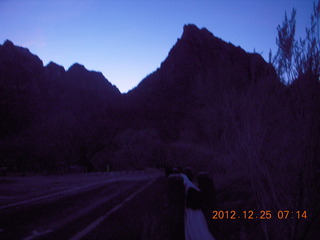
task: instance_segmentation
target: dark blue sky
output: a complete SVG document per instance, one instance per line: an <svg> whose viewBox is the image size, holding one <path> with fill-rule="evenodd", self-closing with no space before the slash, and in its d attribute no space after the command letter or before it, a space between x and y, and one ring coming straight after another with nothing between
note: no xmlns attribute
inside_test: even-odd
<svg viewBox="0 0 320 240"><path fill-rule="evenodd" d="M42 59L45 65L50 61L54 61L68 69L75 61L85 65L87 69L101 71L109 81L116 85L121 91L125 92L137 85L145 76L158 68L177 39L181 36L184 24L193 23L200 27L205 27L216 36L224 40L251 52L255 49L259 53L263 52L263 56L267 59L269 48L276 50L275 39L277 35L276 27L283 21L285 9L290 14L293 7L297 8L297 35L305 35L305 26L309 23L313 5L313 0L170 0L94 0L90 1L68 0L32 0L0 0L0 43L8 39L19 45L27 48Z"/></svg>

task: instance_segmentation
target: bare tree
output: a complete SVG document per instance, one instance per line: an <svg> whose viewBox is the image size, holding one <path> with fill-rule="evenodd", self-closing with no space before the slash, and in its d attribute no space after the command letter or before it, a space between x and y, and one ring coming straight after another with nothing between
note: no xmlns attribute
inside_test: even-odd
<svg viewBox="0 0 320 240"><path fill-rule="evenodd" d="M295 36L296 22L295 18L296 14L296 9L292 9L291 17L289 20L285 11L285 18L282 25L278 25L277 29L278 33L278 37L276 39L276 43L278 47L278 50L273 61L276 66L276 70L279 77L282 82L291 82L295 77L293 69L293 65L295 42Z"/></svg>
<svg viewBox="0 0 320 240"><path fill-rule="evenodd" d="M313 13L312 11L310 26L306 28L306 38L300 38L298 42L295 38L296 19L295 21L296 11L294 8L292 11L290 20L285 12L285 18L282 24L277 26L278 36L276 42L278 49L276 55L272 58L272 51L269 52L269 62L273 64L281 81L284 83L291 83L296 79L307 74L312 77L319 79L320 75L320 34L319 30L320 16L320 1L316 4L314 1Z"/></svg>

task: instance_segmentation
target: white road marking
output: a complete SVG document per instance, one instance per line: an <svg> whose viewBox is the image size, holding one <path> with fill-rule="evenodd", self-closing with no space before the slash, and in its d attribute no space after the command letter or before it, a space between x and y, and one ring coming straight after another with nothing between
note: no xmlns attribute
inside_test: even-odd
<svg viewBox="0 0 320 240"><path fill-rule="evenodd" d="M37 238L41 236L45 235L52 232L52 230L47 230L42 232L36 231L38 230L33 230L33 235L30 236L22 240L31 240L35 238Z"/></svg>
<svg viewBox="0 0 320 240"><path fill-rule="evenodd" d="M0 206L0 210L9 208L17 206L34 202L40 200L46 199L52 197L58 196L62 194L73 192L78 190L90 187L95 185L99 185L103 183L95 183L93 184L88 184L84 186L80 187L77 187L70 189L58 192L57 192L42 196L33 198L31 199L20 201L15 203L7 204L9 205Z"/></svg>
<svg viewBox="0 0 320 240"><path fill-rule="evenodd" d="M119 204L117 205L106 213L105 215L100 217L90 224L85 228L69 239L72 240L78 240L82 238L96 228L99 224L105 220L113 213L119 209L125 204L135 197L135 196L141 192L153 183L157 178L155 178L148 183L132 194Z"/></svg>
<svg viewBox="0 0 320 240"><path fill-rule="evenodd" d="M129 190L127 189L123 189L122 191L118 192L116 192L102 199L101 199L93 205L89 206L88 207L83 209L75 215L68 217L57 224L51 226L49 230L43 231L41 232L41 236L46 234L54 232L57 229L67 224L68 224L74 220L86 214L108 201L118 196L123 193L123 192ZM38 236L40 236L38 231L37 230L33 230L32 234L29 236L23 239L24 240L32 240L38 238Z"/></svg>
<svg viewBox="0 0 320 240"><path fill-rule="evenodd" d="M121 178L117 179L109 179L106 181L95 183L86 184L86 185L79 187L77 187L70 189L57 192L42 196L37 197L30 199L17 202L5 205L4 206L0 206L0 210L18 206L34 202L41 200L47 199L49 198L56 197L60 195L72 193L76 191L88 188L95 186L104 185L104 184L119 181L124 181L124 179L119 179Z"/></svg>
<svg viewBox="0 0 320 240"><path fill-rule="evenodd" d="M57 229L63 226L84 215L98 207L102 204L106 202L108 200L110 200L114 198L123 193L126 189L123 189L123 191L117 192L104 198L97 202L93 205L89 206L88 207L83 209L75 215L67 217L57 224L51 226L51 229L41 232L42 234L42 235L53 232ZM23 239L24 240L31 240L38 236L40 236L39 235L35 229L32 234L29 236Z"/></svg>

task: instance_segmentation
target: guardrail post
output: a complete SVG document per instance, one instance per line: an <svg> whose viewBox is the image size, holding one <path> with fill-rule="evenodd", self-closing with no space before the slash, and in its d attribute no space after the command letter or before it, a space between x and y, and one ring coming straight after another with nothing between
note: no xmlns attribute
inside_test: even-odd
<svg viewBox="0 0 320 240"><path fill-rule="evenodd" d="M202 196L202 209L205 217L207 221L209 230L212 234L214 237L218 237L219 233L219 227L217 222L212 220L212 211L214 210L218 210L217 207L217 201L215 188L214 183L214 179L208 173L204 172L205 173L199 173L197 178L198 182L199 189L201 190Z"/></svg>
<svg viewBox="0 0 320 240"><path fill-rule="evenodd" d="M168 197L168 201L169 205L168 207L169 211L168 222L169 239L170 240L185 240L184 225L184 221L185 199L185 192L183 180L177 173L173 175L169 175L167 181Z"/></svg>

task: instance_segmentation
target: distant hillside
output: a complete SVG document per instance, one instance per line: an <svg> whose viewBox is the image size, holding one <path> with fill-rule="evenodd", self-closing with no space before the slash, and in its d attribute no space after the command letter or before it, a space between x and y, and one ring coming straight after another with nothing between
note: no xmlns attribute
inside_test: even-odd
<svg viewBox="0 0 320 240"><path fill-rule="evenodd" d="M67 71L62 67L52 62L45 66L38 57L30 53L28 49L16 46L10 41L6 41L0 48L0 93L2 97L0 103L0 134L2 142L1 158L15 159L19 162L18 167L32 169L54 168L55 162L65 161L73 158L75 163L82 158L76 156L82 154L80 149L86 149L92 139L99 137L97 135L113 130L113 126L108 125L109 114L107 110L110 104L115 105L121 96L119 90L109 82L101 73L86 70L81 64L75 64Z"/></svg>
<svg viewBox="0 0 320 240"><path fill-rule="evenodd" d="M246 92L253 84L264 84L276 86L281 88L274 69L271 65L266 63L260 55L247 53L242 49L224 41L214 36L206 29L199 29L194 25L185 25L182 36L170 51L166 60L162 63L160 68L141 81L137 87L127 94L131 108L136 109L143 108L146 115L144 116L141 124L144 125L144 121L149 121L149 124L156 125L161 134L168 138L177 140L184 134L193 134L193 140L202 141L203 134L206 134L205 126L202 124L208 116L206 112L208 108L214 111L212 114L219 116L219 110L222 106L226 95L233 94L234 101L242 94Z"/></svg>
<svg viewBox="0 0 320 240"><path fill-rule="evenodd" d="M122 94L101 73L86 70L84 66L76 63L67 70L52 62L44 67L41 60L26 49L7 41L0 48L1 103L0 108L1 158L23 163L13 163L21 169L47 169L51 171L68 168L72 165L81 165L92 170L102 168L111 163L115 168L190 164L194 162L205 165L213 159L220 159L219 163L254 157L258 148L262 159L295 157L301 143L297 140L301 134L299 124L305 123L296 121L302 103L308 105L307 109L303 108L312 119L318 117L316 110L317 102L308 98L318 98L319 85L317 81L298 80L288 87L281 84L272 66L264 61L260 55L247 52L216 37L206 29L200 29L194 25L184 25L183 34L171 50L159 69L149 75L135 88L127 94ZM309 126L314 128L316 121L312 120L304 130L310 131ZM291 149L283 156L283 149ZM294 98L300 98L299 103L295 102Z"/></svg>

